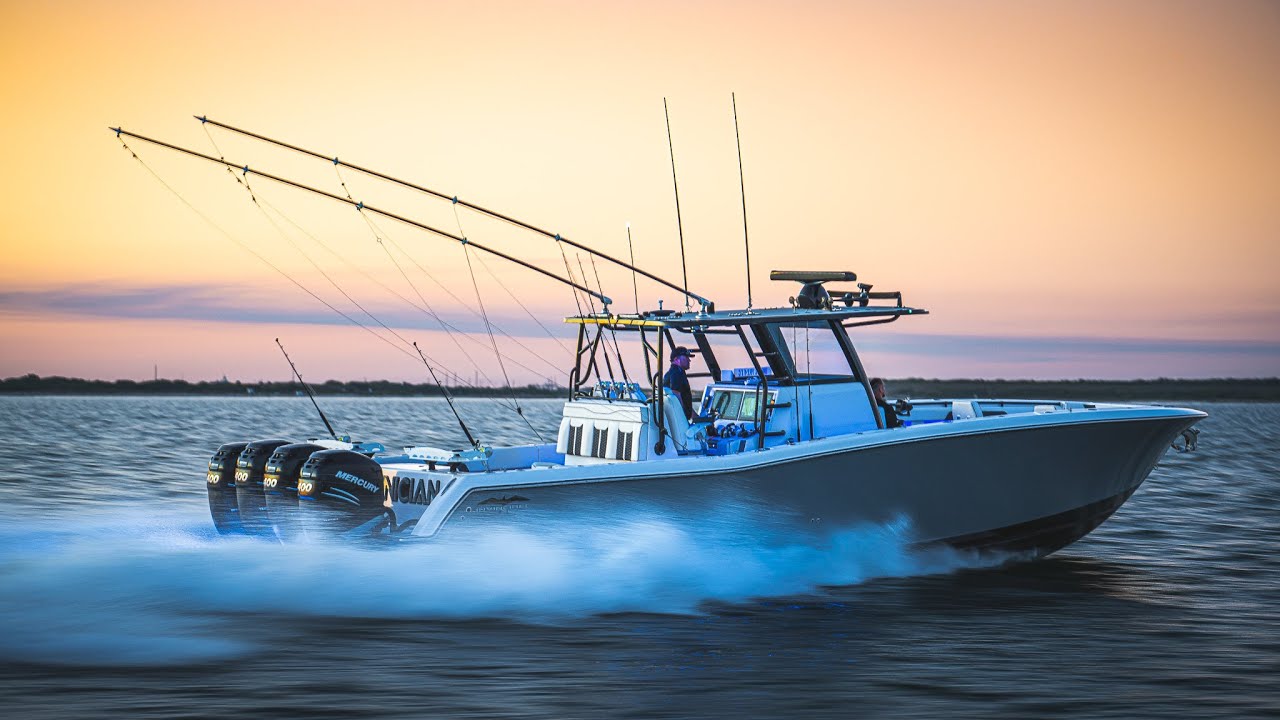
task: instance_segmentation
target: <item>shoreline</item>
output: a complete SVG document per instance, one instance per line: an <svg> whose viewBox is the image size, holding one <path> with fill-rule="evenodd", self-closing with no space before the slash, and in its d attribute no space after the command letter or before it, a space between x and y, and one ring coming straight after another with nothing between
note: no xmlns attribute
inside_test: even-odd
<svg viewBox="0 0 1280 720"><path fill-rule="evenodd" d="M1131 400L1179 400L1261 402L1280 402L1280 378L1253 378L1116 380L1013 380L901 378L887 380L889 396L907 398L1007 398L1110 401ZM129 396L292 397L303 393L296 382L189 382L180 380L112 381L28 375L0 380L0 396ZM311 385L318 397L442 397L435 384L382 381L329 381ZM455 398L567 398L568 388L530 385L510 388L457 386L447 388Z"/></svg>

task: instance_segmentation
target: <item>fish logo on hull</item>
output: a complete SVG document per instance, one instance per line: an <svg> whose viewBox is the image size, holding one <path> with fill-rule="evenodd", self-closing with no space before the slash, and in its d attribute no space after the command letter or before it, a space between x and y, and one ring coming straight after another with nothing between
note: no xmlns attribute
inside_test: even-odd
<svg viewBox="0 0 1280 720"><path fill-rule="evenodd" d="M517 495L505 496L501 498L491 497L479 503L480 506L489 505L506 506L515 503L519 503L528 502L528 498Z"/></svg>
<svg viewBox="0 0 1280 720"><path fill-rule="evenodd" d="M528 509L529 498L518 495L505 495L501 497L490 497L478 503L474 506L468 506L465 512L502 513Z"/></svg>

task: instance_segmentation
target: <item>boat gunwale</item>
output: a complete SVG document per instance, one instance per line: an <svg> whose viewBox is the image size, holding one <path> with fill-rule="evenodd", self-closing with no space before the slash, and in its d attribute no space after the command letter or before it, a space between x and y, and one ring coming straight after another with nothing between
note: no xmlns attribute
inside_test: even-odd
<svg viewBox="0 0 1280 720"><path fill-rule="evenodd" d="M1119 423L1183 420L1189 425L1208 417L1207 413L1189 408L1121 405L1068 412L1030 413L931 423L900 428L869 430L722 456L686 455L676 458L643 462L623 462L541 468L531 475L522 474L535 468L526 468L468 473L423 469L419 466L397 468L395 463L383 465L384 471L394 471L394 477L451 478L449 495L457 495L440 517L428 523L434 530L419 537L428 537L438 532L461 507L463 499L472 492L501 489L554 487L586 484L727 474L746 468L768 468L847 453L921 442L1003 433L1040 431L1068 427ZM437 506L433 503L420 516L416 525L421 527ZM646 467L644 472L618 473L618 469ZM546 471L562 477L541 479ZM767 451L780 451L765 458L759 454ZM595 474L606 468L609 474ZM575 477L563 477L566 471ZM1091 417L1078 417L1087 412ZM1094 413L1107 413L1100 418Z"/></svg>

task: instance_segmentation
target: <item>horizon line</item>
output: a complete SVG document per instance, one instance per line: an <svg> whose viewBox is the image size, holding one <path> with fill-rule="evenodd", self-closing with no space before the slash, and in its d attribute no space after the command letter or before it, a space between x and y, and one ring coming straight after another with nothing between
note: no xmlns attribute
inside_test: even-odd
<svg viewBox="0 0 1280 720"><path fill-rule="evenodd" d="M1194 383L1211 382L1253 382L1257 383L1280 382L1280 376L1146 377L1115 379L1075 377L1037 379L1031 378L933 377L907 376L898 378L884 377L887 382L954 382L1045 383L1141 383L1164 382ZM60 375L40 375L36 372L0 378L0 383L9 383L30 378L41 381L57 380L94 383L122 383L151 384L163 382L193 384L298 384L291 376L281 380L262 379L251 380L223 378L190 380L183 378L171 378L159 377L147 379L119 378L112 379L75 377ZM331 384L362 384L382 383L430 386L438 384L430 381L416 382L383 378L341 379L331 378L307 383L312 386ZM445 386L500 390L510 387L546 387L549 383L530 383L520 385L483 385L473 384ZM554 382L555 387L568 387Z"/></svg>

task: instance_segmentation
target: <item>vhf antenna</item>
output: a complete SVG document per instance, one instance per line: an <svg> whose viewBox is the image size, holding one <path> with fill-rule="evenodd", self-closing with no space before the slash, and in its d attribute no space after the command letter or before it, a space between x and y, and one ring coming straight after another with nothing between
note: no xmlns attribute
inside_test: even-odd
<svg viewBox="0 0 1280 720"><path fill-rule="evenodd" d="M634 266L634 252L632 243L631 226L628 222L626 226L629 254L632 266ZM636 315L639 315L638 294L638 288L636 274L633 270L633 291L635 302Z"/></svg>
<svg viewBox="0 0 1280 720"><path fill-rule="evenodd" d="M331 424L323 412L319 407L314 394L309 386L302 377L280 342L278 338L274 339L289 364L295 376L306 392L317 412L332 438L337 442L339 439Z"/></svg>
<svg viewBox="0 0 1280 720"><path fill-rule="evenodd" d="M687 312L690 308L688 293L687 270L678 191L678 185L676 173L676 169L667 102L664 96L664 109L673 174L673 184L677 215L678 230L680 242L683 287L685 294L685 308Z"/></svg>
<svg viewBox="0 0 1280 720"><path fill-rule="evenodd" d="M743 215L744 241L746 268L747 302L747 310L752 309L752 300L750 266L749 245L745 191L745 183L744 179L740 137L736 107L736 95L731 92L731 99L733 106L733 113L738 156Z"/></svg>

